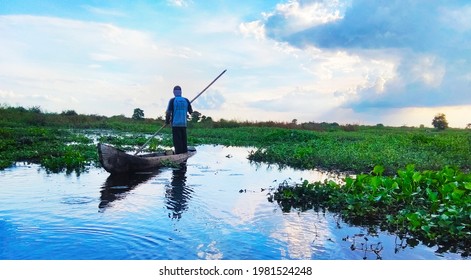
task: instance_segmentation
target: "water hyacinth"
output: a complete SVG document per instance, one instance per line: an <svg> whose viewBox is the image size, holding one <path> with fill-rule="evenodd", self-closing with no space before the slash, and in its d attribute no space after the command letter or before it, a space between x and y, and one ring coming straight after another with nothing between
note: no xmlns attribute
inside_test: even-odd
<svg viewBox="0 0 471 280"><path fill-rule="evenodd" d="M306 181L299 184L280 184L270 199L277 201L284 211L314 209L339 213L346 220L356 224L374 226L401 234L408 235L430 245L437 245L441 248L449 250L458 251L467 256L471 253L471 175L464 173L453 167L447 166L438 171L419 171L411 164L400 170L394 176L383 176L384 167L378 165L369 173L363 173L353 177L346 177L343 184L339 184L332 181L310 183Z"/></svg>

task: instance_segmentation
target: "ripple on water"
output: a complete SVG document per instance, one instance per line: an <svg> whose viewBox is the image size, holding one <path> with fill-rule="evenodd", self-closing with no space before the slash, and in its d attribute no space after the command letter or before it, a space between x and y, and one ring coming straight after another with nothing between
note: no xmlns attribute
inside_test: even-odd
<svg viewBox="0 0 471 280"><path fill-rule="evenodd" d="M95 201L95 198L91 197L83 196L75 196L71 197L67 197L62 199L61 202L63 204L70 205L74 205L87 204Z"/></svg>
<svg viewBox="0 0 471 280"><path fill-rule="evenodd" d="M97 224L84 224L80 226L70 226L62 224L50 224L37 227L25 228L19 229L23 234L22 240L15 240L16 251L20 253L14 259L53 259L57 260L66 259L160 259L165 258L166 244L168 244L168 236L170 233L162 234L163 232L156 233L152 229L144 227L137 229L125 224L120 226ZM53 255L46 253L54 251Z"/></svg>

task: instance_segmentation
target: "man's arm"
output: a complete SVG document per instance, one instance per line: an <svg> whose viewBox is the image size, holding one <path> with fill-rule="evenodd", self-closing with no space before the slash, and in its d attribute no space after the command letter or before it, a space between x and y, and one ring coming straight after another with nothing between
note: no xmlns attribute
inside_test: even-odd
<svg viewBox="0 0 471 280"><path fill-rule="evenodd" d="M173 112L174 98L172 98L169 102L167 107L165 119L165 122L167 125L170 124Z"/></svg>
<svg viewBox="0 0 471 280"><path fill-rule="evenodd" d="M192 108L191 103L187 98L188 104L188 113L191 114L193 113L193 109Z"/></svg>

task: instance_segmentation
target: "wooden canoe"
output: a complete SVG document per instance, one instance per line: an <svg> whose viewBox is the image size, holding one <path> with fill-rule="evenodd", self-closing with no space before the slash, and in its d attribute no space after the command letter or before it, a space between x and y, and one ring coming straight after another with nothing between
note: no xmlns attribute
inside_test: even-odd
<svg viewBox="0 0 471 280"><path fill-rule="evenodd" d="M122 150L116 148L106 144L98 143L97 147L98 149L99 159L102 166L106 171L112 174L127 173L153 169L161 167L169 163L181 164L196 153L196 149L193 147L188 147L188 153L178 154L154 153L138 155L131 155Z"/></svg>

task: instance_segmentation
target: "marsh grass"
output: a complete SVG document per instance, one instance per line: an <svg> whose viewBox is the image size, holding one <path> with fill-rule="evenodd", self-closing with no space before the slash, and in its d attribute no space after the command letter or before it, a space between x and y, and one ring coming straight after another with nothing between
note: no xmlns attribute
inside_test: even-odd
<svg viewBox="0 0 471 280"><path fill-rule="evenodd" d="M261 162L303 169L319 169L344 172L367 172L377 165L384 166L386 174L393 174L400 168L412 163L419 170L439 170L445 166L453 166L466 172L471 169L471 131L462 129L437 130L420 128L347 125L306 123L302 124L266 122L260 123L240 122L221 120L217 122L194 123L190 121L188 131L189 145L212 144L253 147L247 159L256 162ZM72 114L68 111L60 114L44 113L37 107L29 108L0 106L0 168L8 167L18 161L28 161L42 164L56 171L83 169L88 165L97 164L98 158L94 141L108 143L130 151L141 147L157 129L163 125L162 119L135 120L121 116L110 117ZM143 151L153 151L172 146L169 127L165 127L158 136L150 141Z"/></svg>

